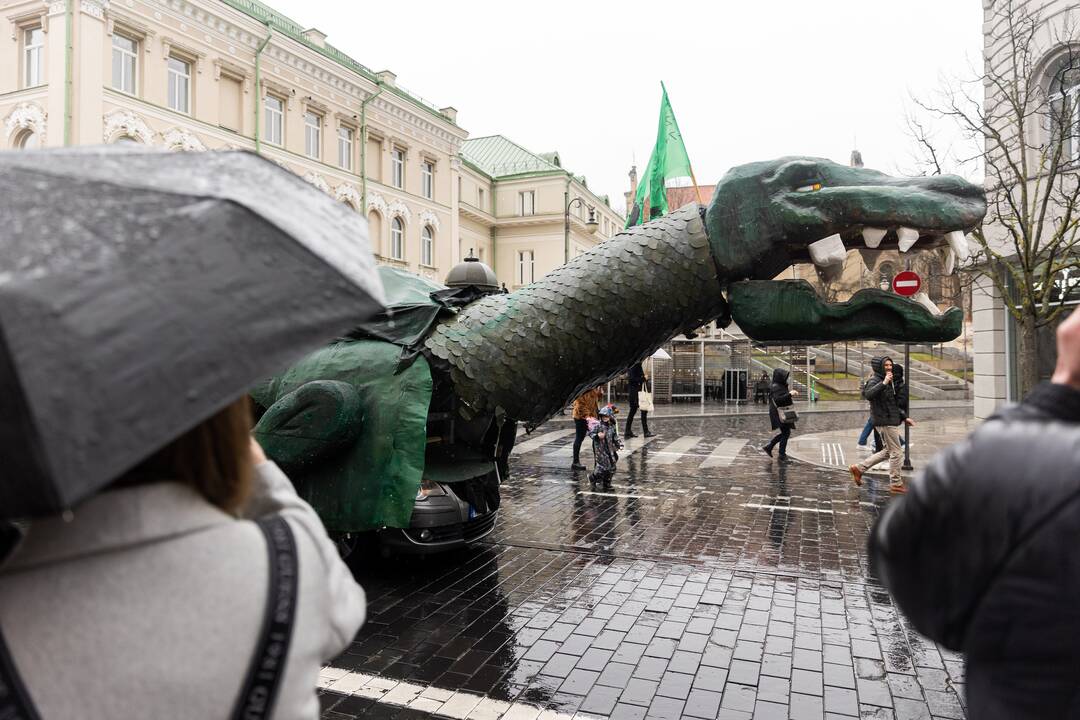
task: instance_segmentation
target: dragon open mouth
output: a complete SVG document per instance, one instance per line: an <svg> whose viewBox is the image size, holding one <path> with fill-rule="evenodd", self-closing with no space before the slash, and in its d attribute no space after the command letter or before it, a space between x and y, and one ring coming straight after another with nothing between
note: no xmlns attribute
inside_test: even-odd
<svg viewBox="0 0 1080 720"><path fill-rule="evenodd" d="M987 208L983 189L955 176L896 178L878 172L810 158L786 158L734 169L722 180L706 215L707 228L723 239L712 246L722 262L740 269L728 286L733 318L750 337L763 341L813 342L860 339L938 343L956 338L962 330L962 310L952 307L943 314L923 291L911 299L878 289L859 290L847 302L825 303L807 281L774 279L790 266L812 262L824 283L838 280L850 255L858 253L869 268L883 251L898 251L902 259L906 253L945 249L945 272L950 274L972 254L966 234L980 224Z"/></svg>

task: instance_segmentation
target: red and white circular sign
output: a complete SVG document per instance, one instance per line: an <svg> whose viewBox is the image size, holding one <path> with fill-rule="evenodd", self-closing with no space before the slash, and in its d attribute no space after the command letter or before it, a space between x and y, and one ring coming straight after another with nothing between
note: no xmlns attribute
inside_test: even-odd
<svg viewBox="0 0 1080 720"><path fill-rule="evenodd" d="M893 292L903 296L912 296L918 293L921 288L921 278L914 271L902 271L895 276L892 283Z"/></svg>

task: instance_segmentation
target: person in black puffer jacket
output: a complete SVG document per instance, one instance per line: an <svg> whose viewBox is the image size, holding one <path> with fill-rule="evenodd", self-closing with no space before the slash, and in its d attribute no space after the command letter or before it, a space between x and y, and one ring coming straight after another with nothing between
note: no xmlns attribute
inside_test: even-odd
<svg viewBox="0 0 1080 720"><path fill-rule="evenodd" d="M905 417L909 416L909 388L907 384L904 380L904 366L899 364L893 363L893 383L895 390L897 405L901 412ZM874 430L873 433L875 442L874 447L874 452L880 452L884 446L881 435L878 431ZM898 432L899 442L901 447L905 446L905 441L902 427ZM871 417L869 420L872 429L873 418Z"/></svg>
<svg viewBox="0 0 1080 720"><path fill-rule="evenodd" d="M940 453L913 483L907 496L888 506L871 532L869 547L872 571L881 579L917 630L932 640L965 654L968 716L982 720L1020 720L1080 718L1080 526L1080 313L1076 311L1058 328L1058 364L1051 383L1037 386L1021 404L1003 409L963 441Z"/></svg>
<svg viewBox="0 0 1080 720"><path fill-rule="evenodd" d="M890 491L903 494L906 490L901 472L902 454L900 449L898 428L900 424L914 425L914 423L900 407L899 398L904 395L903 390L897 388L894 377L892 360L887 357L875 357L870 361L874 374L865 384L862 393L863 397L869 401L871 406L871 416L875 430L880 433L885 445L884 449L870 456L861 462L848 467L856 486L861 486L863 474L875 465L887 459L889 463Z"/></svg>
<svg viewBox="0 0 1080 720"><path fill-rule="evenodd" d="M772 429L780 431L773 439L761 449L772 457L772 448L779 443L779 456L782 460L787 458L786 449L791 432L795 427L794 423L786 424L782 422L777 408L792 405L794 396L798 395L797 391L789 390L788 384L790 373L787 369L777 368L773 370L773 378L769 390L770 419Z"/></svg>

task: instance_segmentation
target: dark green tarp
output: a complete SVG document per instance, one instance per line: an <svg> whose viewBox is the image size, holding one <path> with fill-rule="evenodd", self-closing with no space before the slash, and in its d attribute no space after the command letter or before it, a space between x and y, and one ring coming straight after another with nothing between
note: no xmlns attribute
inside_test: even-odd
<svg viewBox="0 0 1080 720"><path fill-rule="evenodd" d="M423 278L413 273L386 266L379 266L377 270L385 292L387 310L374 316L359 326L351 335L355 337L367 336L384 340L402 346L411 347L427 336L429 330L442 312L454 312L445 305L433 299L430 294L446 290L446 286Z"/></svg>
<svg viewBox="0 0 1080 720"><path fill-rule="evenodd" d="M396 345L370 340L345 340L319 350L251 393L257 404L267 409L253 432L270 457L283 464L302 497L312 505L330 531L349 532L389 527L408 527L424 469L427 414L433 388L429 364L421 358L404 369L397 368L400 350ZM353 390L359 402L349 400Z"/></svg>

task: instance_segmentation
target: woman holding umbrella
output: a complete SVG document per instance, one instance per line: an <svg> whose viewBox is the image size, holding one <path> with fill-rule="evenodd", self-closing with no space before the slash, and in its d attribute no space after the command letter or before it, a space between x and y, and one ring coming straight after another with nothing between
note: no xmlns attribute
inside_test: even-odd
<svg viewBox="0 0 1080 720"><path fill-rule="evenodd" d="M18 271L0 274L0 497L0 521L29 518L29 528L0 564L0 718L318 718L316 683L320 666L346 648L365 618L365 598L313 510L252 439L248 388L344 331L381 307L382 287L373 273L364 220L286 171L249 153L163 153L113 148L4 153L0 161L0 215L21 220L0 237L0 256L21 259ZM321 289L317 304L296 302L312 285ZM50 197L65 197L63 212L47 205Z"/></svg>

